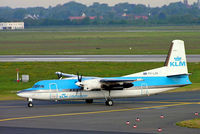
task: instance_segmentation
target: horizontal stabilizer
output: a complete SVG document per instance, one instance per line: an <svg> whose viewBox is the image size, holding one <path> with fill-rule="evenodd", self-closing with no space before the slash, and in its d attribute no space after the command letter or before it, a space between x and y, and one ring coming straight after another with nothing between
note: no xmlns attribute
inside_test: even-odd
<svg viewBox="0 0 200 134"><path fill-rule="evenodd" d="M188 74L181 74L169 75L166 77L171 77L182 76L187 75L191 75L191 73L186 73Z"/></svg>

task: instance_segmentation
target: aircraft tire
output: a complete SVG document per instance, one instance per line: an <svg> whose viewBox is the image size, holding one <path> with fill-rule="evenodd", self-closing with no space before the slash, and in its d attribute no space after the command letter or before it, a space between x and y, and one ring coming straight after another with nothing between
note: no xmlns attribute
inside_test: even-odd
<svg viewBox="0 0 200 134"><path fill-rule="evenodd" d="M89 104L92 103L93 103L93 99L86 99L85 102Z"/></svg>
<svg viewBox="0 0 200 134"><path fill-rule="evenodd" d="M31 102L29 102L28 105L28 107L33 107L33 103Z"/></svg>
<svg viewBox="0 0 200 134"><path fill-rule="evenodd" d="M113 106L113 101L110 99L109 99L104 103L108 106Z"/></svg>

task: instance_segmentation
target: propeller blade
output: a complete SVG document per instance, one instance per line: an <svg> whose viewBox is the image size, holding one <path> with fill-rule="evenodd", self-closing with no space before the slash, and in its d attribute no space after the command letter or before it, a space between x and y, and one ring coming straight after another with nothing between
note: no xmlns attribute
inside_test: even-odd
<svg viewBox="0 0 200 134"><path fill-rule="evenodd" d="M77 73L77 78L80 83L82 80L82 75L79 75L79 73Z"/></svg>
<svg viewBox="0 0 200 134"><path fill-rule="evenodd" d="M82 80L82 74L80 77L80 83Z"/></svg>

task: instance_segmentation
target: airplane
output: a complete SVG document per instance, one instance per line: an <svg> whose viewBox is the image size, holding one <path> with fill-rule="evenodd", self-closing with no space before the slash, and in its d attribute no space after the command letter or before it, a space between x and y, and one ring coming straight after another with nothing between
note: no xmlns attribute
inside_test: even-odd
<svg viewBox="0 0 200 134"><path fill-rule="evenodd" d="M43 80L38 82L34 84L32 88L25 89L18 92L17 91L17 95L24 98L27 98L28 103L28 107L33 107L33 100L51 100L55 101L66 100L85 100L86 103L93 103L93 99L105 99L105 103L107 106L111 106L114 104L112 99L117 98L126 98L142 96L147 96L160 93L166 91L191 84L192 84L189 79L189 75L187 65L185 52L184 41L180 40L173 40L166 59L165 63L163 67L158 68L137 73L118 77L108 77L104 78L98 77L93 77L70 74L60 72L56 72L59 79L53 80Z"/></svg>

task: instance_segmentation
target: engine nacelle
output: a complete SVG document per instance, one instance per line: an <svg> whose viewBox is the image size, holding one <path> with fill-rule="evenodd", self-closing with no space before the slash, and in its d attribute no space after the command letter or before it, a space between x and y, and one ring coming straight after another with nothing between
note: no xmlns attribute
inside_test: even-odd
<svg viewBox="0 0 200 134"><path fill-rule="evenodd" d="M80 82L78 82L75 84L81 87L83 87L83 90L88 91L94 90L97 89L101 89L101 86L100 79L90 79L92 80L87 80Z"/></svg>
<svg viewBox="0 0 200 134"><path fill-rule="evenodd" d="M123 88L129 88L135 85L131 83L124 83L123 86Z"/></svg>

